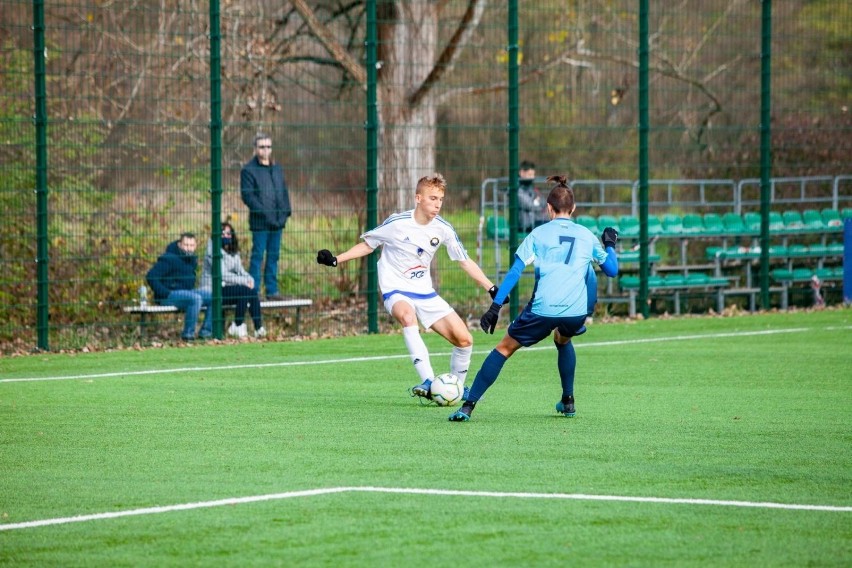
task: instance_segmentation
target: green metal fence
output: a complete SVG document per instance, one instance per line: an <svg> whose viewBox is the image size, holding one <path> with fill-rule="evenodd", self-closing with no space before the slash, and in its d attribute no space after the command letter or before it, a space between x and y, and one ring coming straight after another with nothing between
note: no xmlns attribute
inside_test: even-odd
<svg viewBox="0 0 852 568"><path fill-rule="evenodd" d="M637 198L629 187L616 197L625 203L661 200L662 179L761 179L766 230L758 237L764 251L783 238L767 231L772 196L796 195L793 187L769 192L772 178L852 174L849 106L852 9L842 0L778 3L735 0L686 0L680 3L585 0L488 3L484 1L284 2L117 1L0 1L0 205L7 214L0 240L0 352L101 348L179 340L182 314L150 314L140 330L140 315L124 311L135 304L147 270L182 231L197 233L201 255L209 239L219 238L219 222L230 220L242 238L244 262L251 246L247 209L240 199L239 174L259 130L272 136L274 158L283 165L294 211L284 231L279 277L282 295L313 300L309 307L263 311L272 339L384 331L394 327L377 300L374 257L329 271L314 262L318 247L341 252L392 211L410 208L415 180L436 170L445 174L450 187L443 211L471 252L484 249L480 201L483 179L506 178L506 186L516 188L518 161L533 160L539 175L562 173L576 180L637 180ZM487 304L486 296L444 257L435 269L442 294L472 323ZM647 259L654 238L644 231L637 239L643 285L653 270ZM772 306L769 252L761 258L762 307ZM639 291L641 311L654 313L647 286ZM845 182L839 186L839 214L852 193ZM215 309L219 337L231 316ZM580 203L593 203L593 190L576 188ZM496 259L486 254L481 260L486 273L494 273ZM677 252L658 242L663 264ZM689 252L702 259L710 240ZM525 283L512 303L525 302ZM808 304L806 290L790 301ZM680 215L696 207L674 205ZM506 211L513 227L517 208ZM811 193L831 196L832 187ZM512 230L506 249L518 241Z"/></svg>

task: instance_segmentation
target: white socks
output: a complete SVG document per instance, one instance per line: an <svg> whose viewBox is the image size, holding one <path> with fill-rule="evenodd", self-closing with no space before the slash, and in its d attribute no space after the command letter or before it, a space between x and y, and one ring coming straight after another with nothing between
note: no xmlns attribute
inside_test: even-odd
<svg viewBox="0 0 852 568"><path fill-rule="evenodd" d="M415 368L422 381L434 378L433 370L431 365L429 353L425 344L420 334L419 326L403 327L403 337ZM468 354L468 363L470 358Z"/></svg>
<svg viewBox="0 0 852 568"><path fill-rule="evenodd" d="M466 347L453 347L450 363L450 372L458 377L464 385L466 381L467 375L469 369L472 352L472 346Z"/></svg>

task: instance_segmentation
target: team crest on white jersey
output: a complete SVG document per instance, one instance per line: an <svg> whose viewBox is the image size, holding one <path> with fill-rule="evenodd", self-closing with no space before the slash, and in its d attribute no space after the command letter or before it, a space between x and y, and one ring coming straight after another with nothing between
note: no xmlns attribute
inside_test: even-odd
<svg viewBox="0 0 852 568"><path fill-rule="evenodd" d="M432 237L430 240L430 242L431 246L436 247L439 245L440 241L441 240L437 237Z"/></svg>

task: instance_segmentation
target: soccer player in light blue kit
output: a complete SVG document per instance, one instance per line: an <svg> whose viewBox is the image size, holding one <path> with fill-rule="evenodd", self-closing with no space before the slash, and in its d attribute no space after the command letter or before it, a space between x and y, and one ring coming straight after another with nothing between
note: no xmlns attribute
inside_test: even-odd
<svg viewBox="0 0 852 568"><path fill-rule="evenodd" d="M551 221L534 229L518 247L513 265L500 285L491 305L479 322L483 330L493 334L504 301L519 279L525 267L533 262L535 269L535 285L532 297L518 318L511 323L499 344L487 357L478 372L462 407L449 417L449 421L468 421L478 401L497 378L508 358L523 346L529 347L546 338L555 330L554 340L558 355L558 366L562 387L562 397L556 406L556 411L570 418L576 413L573 394L576 357L571 338L586 332L584 324L596 301L596 280L592 263L597 263L608 277L618 275L618 261L614 248L618 236L616 230L608 226L602 233L603 244L587 229L570 219L576 207L572 189L568 188L565 176L551 176L547 181L556 183L547 198L547 210Z"/></svg>

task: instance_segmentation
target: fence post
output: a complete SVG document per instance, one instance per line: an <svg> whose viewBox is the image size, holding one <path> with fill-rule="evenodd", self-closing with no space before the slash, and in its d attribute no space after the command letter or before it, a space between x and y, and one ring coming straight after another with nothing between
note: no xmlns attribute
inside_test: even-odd
<svg viewBox="0 0 852 568"><path fill-rule="evenodd" d="M649 179L649 151L648 147L649 127L649 0L641 0L639 10L639 48L638 52L639 64L639 138L639 181L640 255L640 270L639 301L641 312L644 318L649 317L649 256L648 213Z"/></svg>
<svg viewBox="0 0 852 568"><path fill-rule="evenodd" d="M770 307L769 280L769 251L770 245L769 222L769 214L772 188L771 183L771 116L770 112L771 94L771 0L762 0L761 88L760 150L761 196L761 223L760 240L761 244L760 271L761 306L767 311Z"/></svg>
<svg viewBox="0 0 852 568"><path fill-rule="evenodd" d="M519 181L519 93L518 38L519 31L518 0L510 0L508 4L507 39L508 67L508 117L507 128L508 132L509 186L508 200L509 210L509 267L513 261L513 255L518 246L518 237L517 233L519 224L517 192ZM518 286L510 291L510 320L518 314Z"/></svg>
<svg viewBox="0 0 852 568"><path fill-rule="evenodd" d="M376 0L367 0L367 30L366 51L367 63L366 67L367 75L367 119L365 124L367 149L367 181L366 185L367 203L366 230L370 230L378 224L377 215L378 206L377 202L378 184L378 125L377 96L377 73L378 69L377 52L377 9ZM368 333L378 333L378 299L377 252L373 251L367 259L367 295Z"/></svg>
<svg viewBox="0 0 852 568"><path fill-rule="evenodd" d="M211 162L210 166L211 182L211 190L212 282L212 313L208 313L205 317L213 317L212 333L215 338L222 339L223 335L222 301L221 240L222 154L221 82L221 56L220 7L219 0L211 0L209 8L210 18L210 84L211 106L210 131L211 141ZM254 284L259 291L259 282ZM205 242L202 246L207 247Z"/></svg>
<svg viewBox="0 0 852 568"><path fill-rule="evenodd" d="M45 59L45 35L44 0L34 0L33 6L35 108L34 120L36 143L36 214L37 248L36 262L37 276L37 312L36 316L37 340L37 348L41 350L49 350L49 325L48 222L47 148L46 72Z"/></svg>

